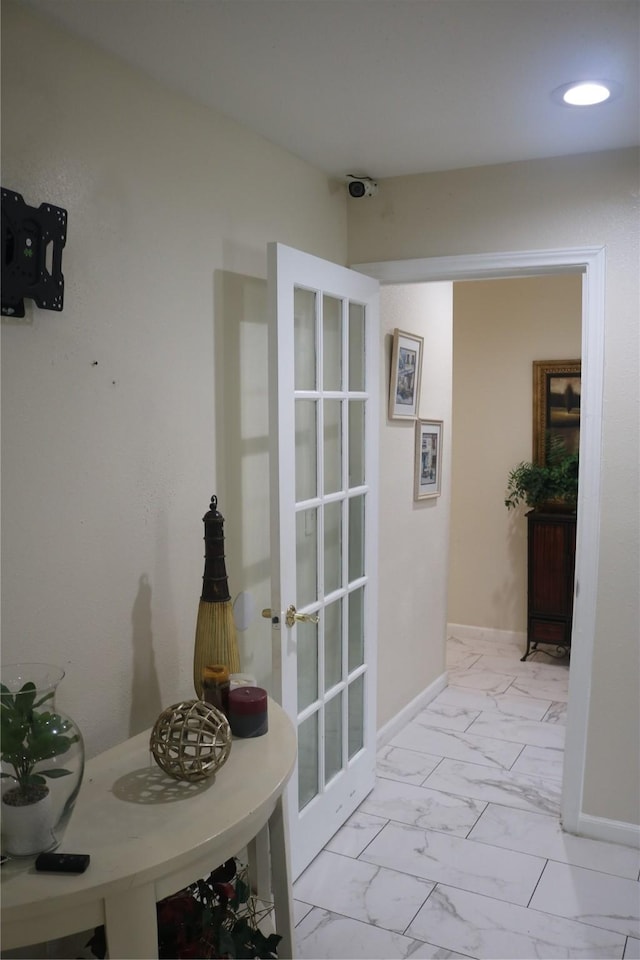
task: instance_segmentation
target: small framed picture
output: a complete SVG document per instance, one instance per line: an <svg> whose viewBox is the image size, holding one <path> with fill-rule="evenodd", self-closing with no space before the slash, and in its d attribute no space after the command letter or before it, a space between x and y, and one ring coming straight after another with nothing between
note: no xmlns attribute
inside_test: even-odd
<svg viewBox="0 0 640 960"><path fill-rule="evenodd" d="M388 414L389 419L416 419L418 415L421 381L423 345L423 338L400 330L396 328L393 335L393 340Z"/></svg>
<svg viewBox="0 0 640 960"><path fill-rule="evenodd" d="M442 442L443 422L439 420L417 420L415 430L415 466L414 499L418 500L435 497L441 495Z"/></svg>

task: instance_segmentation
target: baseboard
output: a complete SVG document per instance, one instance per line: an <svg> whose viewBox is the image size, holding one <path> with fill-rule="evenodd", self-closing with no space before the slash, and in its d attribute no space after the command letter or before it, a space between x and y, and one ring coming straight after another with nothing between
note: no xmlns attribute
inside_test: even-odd
<svg viewBox="0 0 640 960"><path fill-rule="evenodd" d="M486 627L448 623L447 626L447 636L453 636L463 640L485 639L494 642L510 643L519 646L526 645L527 635L525 631L512 631Z"/></svg>
<svg viewBox="0 0 640 960"><path fill-rule="evenodd" d="M578 818L578 825L577 834L591 839L615 843L635 848L640 848L640 825L618 821L586 814L580 814Z"/></svg>
<svg viewBox="0 0 640 960"><path fill-rule="evenodd" d="M434 681L396 714L393 718L377 731L377 750L387 744L392 737L398 732L418 713L428 705L447 685L447 673L446 671Z"/></svg>

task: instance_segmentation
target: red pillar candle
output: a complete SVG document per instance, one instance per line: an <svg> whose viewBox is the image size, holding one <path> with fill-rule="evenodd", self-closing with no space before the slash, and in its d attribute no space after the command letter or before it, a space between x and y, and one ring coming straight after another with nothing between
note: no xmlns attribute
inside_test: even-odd
<svg viewBox="0 0 640 960"><path fill-rule="evenodd" d="M246 738L260 736L266 733L268 729L267 692L263 688L250 686L242 686L230 690L228 702L228 719L233 735L242 738Z"/></svg>

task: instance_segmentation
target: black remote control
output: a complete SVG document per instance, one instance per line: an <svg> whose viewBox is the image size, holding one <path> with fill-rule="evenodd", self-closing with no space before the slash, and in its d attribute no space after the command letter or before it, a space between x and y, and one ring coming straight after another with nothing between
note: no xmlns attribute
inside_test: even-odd
<svg viewBox="0 0 640 960"><path fill-rule="evenodd" d="M84 872L88 867L90 860L90 856L86 854L59 853L51 852L39 854L35 861L35 870L42 872L55 872L79 874Z"/></svg>

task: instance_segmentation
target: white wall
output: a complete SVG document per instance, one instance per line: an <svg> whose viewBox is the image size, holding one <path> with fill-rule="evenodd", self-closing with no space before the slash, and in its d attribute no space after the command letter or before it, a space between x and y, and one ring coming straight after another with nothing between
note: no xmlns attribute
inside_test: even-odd
<svg viewBox="0 0 640 960"><path fill-rule="evenodd" d="M382 419L380 439L379 645L378 668L378 729L443 674L447 615L447 562L450 503L452 324L452 283L426 284L381 287L381 332L384 342L381 388L384 409L388 398L392 339L394 327L424 337L424 352L419 417L443 420L442 495L436 498L414 502L415 422Z"/></svg>
<svg viewBox="0 0 640 960"><path fill-rule="evenodd" d="M226 119L176 95L12 3L2 3L2 182L36 206L45 200L69 210L68 240L63 259L66 287L63 313L40 311L28 300L25 320L2 321L2 661L46 660L66 667L59 702L82 726L90 755L151 724L163 707L193 693L191 677L195 626L203 568L203 516L215 492L226 520L227 566L232 594L249 589L259 605L268 605L269 543L267 469L266 246L275 239L339 262L346 261L346 205L344 193L319 172ZM271 652L269 624L258 617L240 641L243 665L268 684Z"/></svg>
<svg viewBox="0 0 640 960"><path fill-rule="evenodd" d="M526 506L508 512L504 505L508 473L518 462L532 459L532 360L561 360L581 357L581 275L562 275L454 283L453 301L453 437L451 533L449 572L449 622L524 633L526 629Z"/></svg>
<svg viewBox="0 0 640 960"><path fill-rule="evenodd" d="M349 262L354 263L447 255L592 246L606 247L605 359L602 461L602 517L594 663L591 690L583 811L589 815L632 824L640 820L640 646L638 642L640 565L639 546L639 386L639 279L640 241L638 200L639 156L637 149L614 151L383 180L377 198L365 204L349 204Z"/></svg>

